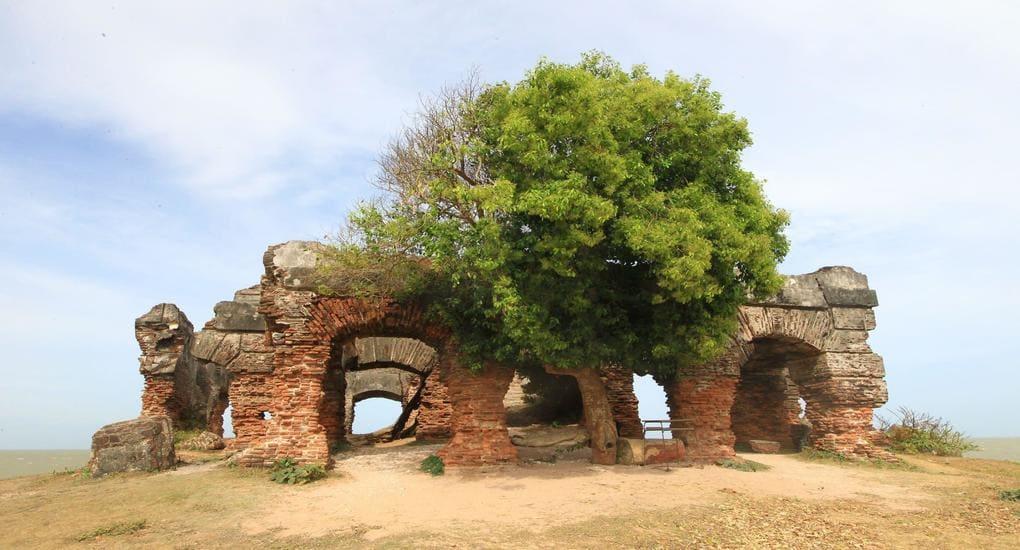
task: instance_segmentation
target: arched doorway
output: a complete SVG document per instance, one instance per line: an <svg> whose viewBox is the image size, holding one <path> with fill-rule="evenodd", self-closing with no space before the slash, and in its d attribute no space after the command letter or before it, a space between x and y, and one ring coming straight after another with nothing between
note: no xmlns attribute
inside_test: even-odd
<svg viewBox="0 0 1020 550"><path fill-rule="evenodd" d="M750 355L740 368L740 376L731 412L735 445L738 450L748 450L751 440L776 441L784 450L800 450L811 426L806 414L802 414L802 403L805 412L813 412L818 406L810 394L809 383L822 357L822 352L804 341L788 337L765 337L750 342Z"/></svg>

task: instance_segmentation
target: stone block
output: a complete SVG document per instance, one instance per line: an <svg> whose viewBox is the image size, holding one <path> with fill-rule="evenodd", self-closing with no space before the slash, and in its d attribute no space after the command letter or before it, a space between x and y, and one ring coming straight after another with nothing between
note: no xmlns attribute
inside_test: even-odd
<svg viewBox="0 0 1020 550"><path fill-rule="evenodd" d="M228 334L221 342L216 351L210 359L210 361L219 365L224 366L228 365L240 352L241 334Z"/></svg>
<svg viewBox="0 0 1020 550"><path fill-rule="evenodd" d="M823 355L823 360L817 363L818 375L830 377L860 377L883 378L885 374L883 359L879 355L872 353L847 353L829 352Z"/></svg>
<svg viewBox="0 0 1020 550"><path fill-rule="evenodd" d="M827 304L816 279L810 275L786 276L782 287L777 295L758 303L765 305L785 305L797 307L816 308L825 308Z"/></svg>
<svg viewBox="0 0 1020 550"><path fill-rule="evenodd" d="M285 287L295 289L313 290L315 286L314 277L319 255L325 245L312 241L289 241L282 244L270 246L264 256L264 262L268 275Z"/></svg>
<svg viewBox="0 0 1020 550"><path fill-rule="evenodd" d="M215 316L211 323L214 328L224 331L249 332L264 332L266 328L265 319L258 313L256 304L232 301L224 301L216 304L214 308Z"/></svg>
<svg viewBox="0 0 1020 550"><path fill-rule="evenodd" d="M859 330L869 331L874 329L876 325L874 311L869 308L859 308L833 307L831 310L834 328L838 329Z"/></svg>
<svg viewBox="0 0 1020 550"><path fill-rule="evenodd" d="M138 471L159 471L174 468L176 461L173 444L173 431L170 418L165 416L143 417L132 420L114 423L103 427L93 435L90 461L88 467L94 477L99 477L115 472Z"/></svg>
<svg viewBox="0 0 1020 550"><path fill-rule="evenodd" d="M874 307L879 306L876 291L869 289L857 289L831 288L822 286L822 291L825 297L826 302L831 306L845 306Z"/></svg>
<svg viewBox="0 0 1020 550"><path fill-rule="evenodd" d="M776 441L760 440L749 440L748 443L752 451L756 453L767 454L775 454L779 452L781 447L780 442Z"/></svg>
<svg viewBox="0 0 1020 550"><path fill-rule="evenodd" d="M196 334L192 345L191 352L193 356L199 359L207 361L211 360L217 348L224 338L226 334L212 330L204 330Z"/></svg>
<svg viewBox="0 0 1020 550"><path fill-rule="evenodd" d="M822 347L825 351L834 352L867 353L872 352L867 343L868 332L861 330L841 330L834 330L826 339Z"/></svg>
<svg viewBox="0 0 1020 550"><path fill-rule="evenodd" d="M808 275L813 276L818 282L821 287L852 289L868 289L868 281L867 276L847 266L826 266Z"/></svg>
<svg viewBox="0 0 1020 550"><path fill-rule="evenodd" d="M589 441L589 434L583 427L576 425L569 425L557 427L538 425L525 427L509 428L510 440L517 447L571 447L579 445L587 445Z"/></svg>

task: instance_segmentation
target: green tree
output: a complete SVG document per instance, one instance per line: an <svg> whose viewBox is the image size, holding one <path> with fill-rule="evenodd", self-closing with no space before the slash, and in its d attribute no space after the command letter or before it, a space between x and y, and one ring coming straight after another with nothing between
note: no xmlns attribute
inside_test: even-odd
<svg viewBox="0 0 1020 550"><path fill-rule="evenodd" d="M704 362L724 350L735 327L735 311L748 297L774 294L782 281L775 268L789 247L782 232L788 218L765 199L760 182L740 165L741 152L752 143L745 119L724 111L721 98L705 78L684 79L671 72L659 79L639 65L628 71L602 53L587 53L577 65L541 61L517 84L482 85L475 77L424 102L416 118L393 140L382 157L379 184L386 194L382 202L362 205L351 217L352 237L341 244L331 267L372 264L384 267L370 283L382 283L382 292L426 297L436 315L451 326L475 367L486 361L538 364L579 376L591 368L612 362L642 373L673 374L679 364ZM416 272L395 284L386 274Z"/></svg>

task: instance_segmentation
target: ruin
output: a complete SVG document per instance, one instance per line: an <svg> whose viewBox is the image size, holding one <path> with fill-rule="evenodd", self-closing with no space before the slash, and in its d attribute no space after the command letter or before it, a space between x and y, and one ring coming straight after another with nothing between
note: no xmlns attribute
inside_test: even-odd
<svg viewBox="0 0 1020 550"><path fill-rule="evenodd" d="M460 365L456 342L445 328L425 320L423 305L322 295L312 284L320 243L293 241L268 247L263 259L265 271L260 284L238 291L232 300L216 304L213 317L198 333L174 304L159 304L136 321L136 335L141 348L140 371L145 379L141 410L144 417L168 417L175 427L196 427L223 435L223 413L230 405L235 436L228 444L238 464L263 467L284 456L308 463L331 464L331 450L351 434L354 403L370 397L385 397L401 403L402 411L389 436L448 441L439 454L449 466L514 462L519 455L508 431L507 408L516 411L528 400L522 378L511 369L492 362L476 373ZM828 267L809 274L788 277L781 291L769 300L748 303L739 310L739 328L728 351L710 364L679 367L675 377L657 380L665 390L670 417L688 419L689 429L675 433L688 460L703 461L729 457L741 448L798 449L805 445L853 457L889 457L873 443L872 410L888 400L882 360L867 344L868 332L875 328L876 297L865 276L847 267ZM621 437L643 439L631 371L610 366L599 371Z"/></svg>

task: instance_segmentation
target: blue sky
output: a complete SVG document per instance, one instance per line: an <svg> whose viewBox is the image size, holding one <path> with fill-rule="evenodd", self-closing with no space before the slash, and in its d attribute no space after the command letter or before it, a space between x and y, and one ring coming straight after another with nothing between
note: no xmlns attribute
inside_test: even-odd
<svg viewBox="0 0 1020 550"><path fill-rule="evenodd" d="M177 302L197 326L209 319L214 303L257 281L266 245L291 239L315 239L335 230L354 201L370 196L375 154L414 108L419 97L478 68L487 81L516 80L541 56L572 62L584 50L601 49L625 63L710 77L729 108L748 118L756 141L744 163L765 180L769 198L792 213L792 251L782 268L787 273L808 272L825 265L849 265L867 274L881 301L871 344L885 358L892 406L905 405L947 417L973 436L1020 436L1020 371L1017 358L1020 190L1016 156L1020 111L1020 8L1009 2L643 2L639 10L608 2L344 2L202 2L144 3L1 1L0 6L0 337L0 448L84 448L99 425L137 415L141 390L132 320L158 301Z"/></svg>

